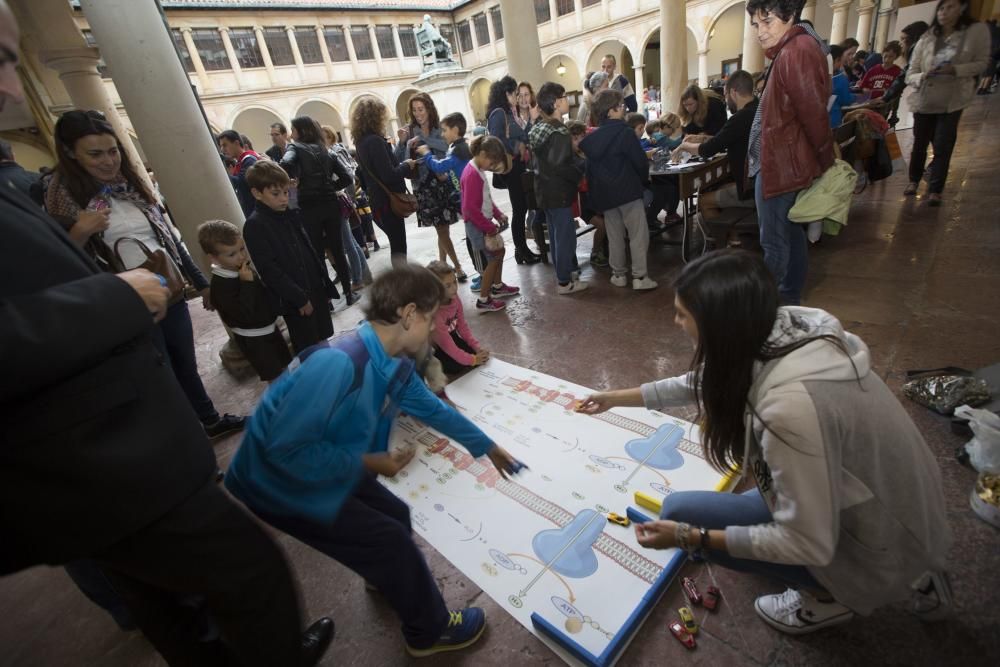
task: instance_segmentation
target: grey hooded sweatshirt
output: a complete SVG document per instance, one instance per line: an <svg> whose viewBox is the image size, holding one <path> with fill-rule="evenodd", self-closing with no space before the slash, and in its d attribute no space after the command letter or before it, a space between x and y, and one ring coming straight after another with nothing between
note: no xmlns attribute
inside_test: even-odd
<svg viewBox="0 0 1000 667"><path fill-rule="evenodd" d="M844 331L838 319L821 310L798 307L781 307L768 343L777 347L828 333L843 341L849 356L827 340L814 341L776 360L756 366L748 399L758 416L747 410L744 470L753 477L774 518L770 524L726 527L728 552L735 557L804 566L840 603L865 616L878 607L910 597L910 585L927 570L943 570L951 541L938 464L904 408L871 367L870 351L860 338ZM685 405L694 401L689 374L642 385L645 406L654 410Z"/></svg>

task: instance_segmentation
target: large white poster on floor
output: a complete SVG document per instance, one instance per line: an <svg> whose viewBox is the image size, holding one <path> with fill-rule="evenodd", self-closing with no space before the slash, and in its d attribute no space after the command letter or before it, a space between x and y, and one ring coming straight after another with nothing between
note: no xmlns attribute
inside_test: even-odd
<svg viewBox="0 0 1000 667"><path fill-rule="evenodd" d="M448 386L447 396L491 437L530 468L506 482L486 457L474 460L465 449L410 417L400 417L392 438L392 447L416 446L416 458L394 478L382 482L412 508L413 529L531 631L536 633L569 662L612 665L670 580L681 559L677 551L651 551L637 544L633 529L608 522L609 511L624 516L637 490L658 499L677 490L708 490L721 488L724 479L704 461L695 425L644 408L619 409L591 417L573 410L592 390L494 359Z"/></svg>

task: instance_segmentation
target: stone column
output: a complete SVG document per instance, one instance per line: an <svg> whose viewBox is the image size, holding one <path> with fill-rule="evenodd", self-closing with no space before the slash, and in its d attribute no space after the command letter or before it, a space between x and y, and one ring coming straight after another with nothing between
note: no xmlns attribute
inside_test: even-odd
<svg viewBox="0 0 1000 667"><path fill-rule="evenodd" d="M536 90L544 81L537 26L535 22L534 11L526 11L522 0L500 0L502 23L507 46L506 53L508 71L512 77L519 81L529 81Z"/></svg>
<svg viewBox="0 0 1000 667"><path fill-rule="evenodd" d="M202 91L209 90L209 79L202 60L194 42L191 28L186 27L180 29L184 42L196 72Z"/></svg>
<svg viewBox="0 0 1000 667"><path fill-rule="evenodd" d="M236 53L231 40L228 27L219 27L219 31L222 37L224 47L236 80L238 88L242 90L245 86L242 73L242 69L237 57Z"/></svg>
<svg viewBox="0 0 1000 667"><path fill-rule="evenodd" d="M661 31L660 48L661 94L662 108L666 110L676 109L679 103L681 94L686 86L687 76L687 57L686 42L687 36L685 3L674 0L660 0L660 19Z"/></svg>
<svg viewBox="0 0 1000 667"><path fill-rule="evenodd" d="M295 26L286 26L285 28L295 64L301 80L304 82L306 77L305 76L304 64L295 34Z"/></svg>
<svg viewBox="0 0 1000 667"><path fill-rule="evenodd" d="M703 88L708 87L708 59L709 49L698 50L698 85Z"/></svg>
<svg viewBox="0 0 1000 667"><path fill-rule="evenodd" d="M633 65L634 79L633 85L639 106L642 107L643 99L643 89L645 88L644 73L644 65Z"/></svg>
<svg viewBox="0 0 1000 667"><path fill-rule="evenodd" d="M816 0L806 0L806 1L801 13L801 18L804 20L808 20L811 22L815 22Z"/></svg>
<svg viewBox="0 0 1000 667"><path fill-rule="evenodd" d="M368 30L373 53L377 64L377 69L380 74L382 73L383 65L382 55L378 46L378 42L373 24L368 24Z"/></svg>
<svg viewBox="0 0 1000 667"><path fill-rule="evenodd" d="M400 66L402 67L404 63L404 55L398 29L398 25L392 24L392 30L393 40Z"/></svg>
<svg viewBox="0 0 1000 667"><path fill-rule="evenodd" d="M352 65L352 69L355 81L360 78L360 72L359 63L353 43L349 26L343 26L343 30L345 35L345 42L347 46L349 58Z"/></svg>
<svg viewBox="0 0 1000 667"><path fill-rule="evenodd" d="M205 220L222 219L241 225L244 217L183 67L175 56L173 44L155 4L130 0L82 0L80 4L109 65L115 73L115 83L164 194L170 203L174 223L180 230L192 254L207 268L199 246L196 242L198 225ZM156 103L150 104L149 90L157 90ZM136 50L135 43L144 47Z"/></svg>
<svg viewBox="0 0 1000 667"><path fill-rule="evenodd" d="M606 24L611 20L610 5L610 0L602 0L602 9L603 19Z"/></svg>
<svg viewBox="0 0 1000 667"><path fill-rule="evenodd" d="M325 33L323 25L316 25L315 28L319 43L322 59L328 74L328 79L332 82L334 78L334 69L333 64L325 38Z"/></svg>
<svg viewBox="0 0 1000 667"><path fill-rule="evenodd" d="M833 13L832 24L830 36L830 44L839 44L843 42L846 36L848 13L853 0L831 0L831 6Z"/></svg>
<svg viewBox="0 0 1000 667"><path fill-rule="evenodd" d="M576 20L576 27L578 32L583 30L583 9L582 0L574 0L574 9Z"/></svg>
<svg viewBox="0 0 1000 667"><path fill-rule="evenodd" d="M498 58L497 38L493 24L490 8L488 6L485 11L488 33L490 40L492 60L497 60Z"/></svg>
<svg viewBox="0 0 1000 667"><path fill-rule="evenodd" d="M38 54L44 65L56 71L74 106L82 110L94 110L102 112L120 140L132 164L137 168L139 177L152 189L152 184L144 168L142 159L134 145L119 113L97 68L101 55L110 63L106 47L102 44L101 53L96 48L88 47L43 51ZM116 86L124 74L114 68ZM184 72L184 80L190 91L190 82ZM176 52L172 56L172 61L177 61Z"/></svg>
<svg viewBox="0 0 1000 667"><path fill-rule="evenodd" d="M557 0L549 0L550 22L552 29L552 36L556 39L559 35L559 28ZM534 14L532 12L524 12L524 7L522 7L522 12ZM505 28L505 35L507 34Z"/></svg>
<svg viewBox="0 0 1000 667"><path fill-rule="evenodd" d="M882 2L878 10L874 51L881 53L889 39L889 30L891 18L894 10L891 0Z"/></svg>
<svg viewBox="0 0 1000 667"><path fill-rule="evenodd" d="M874 0L862 0L857 10L859 15L856 36L856 38L859 43L859 49L869 51L871 46L871 33L873 14L875 10L875 4Z"/></svg>
<svg viewBox="0 0 1000 667"><path fill-rule="evenodd" d="M751 24L750 15L744 11L745 17L743 36L743 44L741 69L753 74L764 70L764 53L757 36L757 31Z"/></svg>
<svg viewBox="0 0 1000 667"><path fill-rule="evenodd" d="M268 47L265 40L262 27L258 25L254 25L253 30L255 34L258 47L262 57L263 62L272 86L277 86L278 82L273 63L271 59Z"/></svg>

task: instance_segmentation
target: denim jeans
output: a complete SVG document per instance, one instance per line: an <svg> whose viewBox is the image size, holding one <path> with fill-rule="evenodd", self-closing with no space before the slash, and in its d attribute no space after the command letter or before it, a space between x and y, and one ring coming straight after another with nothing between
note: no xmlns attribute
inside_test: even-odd
<svg viewBox="0 0 1000 667"><path fill-rule="evenodd" d="M760 228L760 243L764 253L764 260L778 284L780 296L785 305L799 305L806 277L808 263L807 252L807 241L805 225L791 222L788 218L788 214L795 202L798 191L785 193L766 199L763 193L763 173L757 173L755 187L756 206Z"/></svg>
<svg viewBox="0 0 1000 667"><path fill-rule="evenodd" d="M208 425L218 421L220 416L206 392L198 370L194 343L193 328L187 303L181 300L168 308L167 313L154 330L153 341L158 350L168 359L174 373L189 402L202 423Z"/></svg>
<svg viewBox="0 0 1000 667"><path fill-rule="evenodd" d="M574 219L570 208L556 208L554 209L545 209L545 219L548 226L552 258L555 268L557 279L560 284L565 284L571 282L571 273L574 269L574 262L576 251L576 239Z"/></svg>
<svg viewBox="0 0 1000 667"><path fill-rule="evenodd" d="M341 227L342 242L344 247L350 269L350 274L351 282L355 284L359 284L371 275L363 252L355 237L349 224L345 222Z"/></svg>
<svg viewBox="0 0 1000 667"><path fill-rule="evenodd" d="M758 490L753 489L742 494L737 494L707 491L685 491L672 493L664 499L660 519L689 523L695 527L702 527L713 530L722 530L729 526L750 526L772 522L773 518ZM733 570L762 575L794 588L822 588L804 566L736 558L722 551L709 550L704 552L708 561Z"/></svg>

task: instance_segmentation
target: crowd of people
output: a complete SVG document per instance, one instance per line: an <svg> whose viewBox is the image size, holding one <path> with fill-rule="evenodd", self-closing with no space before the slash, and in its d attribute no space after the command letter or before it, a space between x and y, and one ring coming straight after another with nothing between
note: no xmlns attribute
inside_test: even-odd
<svg viewBox="0 0 1000 667"><path fill-rule="evenodd" d="M947 582L940 574L947 542L936 466L914 425L871 369L866 346L825 312L799 308L808 265L805 229L788 218L797 196L833 165L836 101L868 95L887 111L904 84L914 88L915 138L907 195L917 192L929 142L936 153L928 172L929 201L939 201L959 120L987 64L989 34L960 0L940 0L930 26L910 26L874 60L857 57L856 43L828 46L800 16L802 0L749 0L746 9L770 64L763 74L735 71L720 91L686 88L676 111L651 120L637 111L637 95L611 55L585 80L586 101L573 121L563 85L499 79L490 88L485 132L467 140L467 118L439 111L428 93L410 98L406 125L389 138L387 108L374 97L360 100L351 115L352 150L308 115L270 126L272 146L262 155L235 129L219 133L216 143L247 221L204 221L195 240L213 265L206 279L171 222L168 207L128 157L110 123L97 111L67 111L54 126L59 163L39 181L17 175L14 192L0 191L5 248L2 334L6 374L23 380L1 393L4 413L32 412L44 427L12 434L0 467L4 505L33 503L29 513L4 513L0 574L42 563L66 565L76 584L124 628L139 626L170 664L315 664L333 636L333 622L323 618L304 632L292 575L275 543L222 492L208 440L248 428L225 480L226 488L259 518L348 566L385 597L400 618L407 649L413 657L462 648L478 640L486 621L480 608L448 610L410 531L409 509L375 480L399 472L414 453L387 451L388 427L401 409L421 419L511 476L519 463L429 387L433 363L450 378L490 359L466 320L457 289L471 279L478 313L501 312L520 289L503 280L508 227L517 265L552 264L558 296L588 290L576 253L579 220L596 228L590 270L610 268L609 284L641 292L659 287L649 274L649 243L680 219L677 177L649 173L653 160L726 155L735 179L699 196L703 217L731 207L756 208L762 255L726 249L689 264L675 282L677 321L697 346L692 375L589 397L579 409L592 414L621 404L659 408L692 401L703 411L707 458L722 471L741 464L754 475L759 491L729 499L673 494L660 520L637 530L643 546L689 548L730 568L763 572L797 588L757 600L757 613L777 629L799 634L838 623L916 590L924 612L947 605ZM218 314L267 389L252 419L217 412L198 374L186 283ZM408 263L406 219L415 214L418 226L436 229L438 256L426 269ZM355 304L367 289L362 328L331 343L335 300ZM379 248L375 226L387 237L392 268L376 278L365 261ZM17 27L0 0L0 39L9 55L17 52ZM17 99L16 58L4 62L3 95ZM857 403L846 440L843 416L821 407ZM848 534L871 540L889 555L868 563L866 547ZM510 194L509 216L494 202L495 188ZM795 428L803 409L815 417L805 431ZM322 410L305 409L318 395L330 398ZM862 512L863 497L878 503L879 513ZM760 360L768 361L767 385L761 388ZM816 484L832 491L813 504ZM892 456L892 480L878 462ZM835 396L831 401L801 399L810 393ZM0 142L0 164L14 159ZM807 387L792 399L786 387Z"/></svg>

